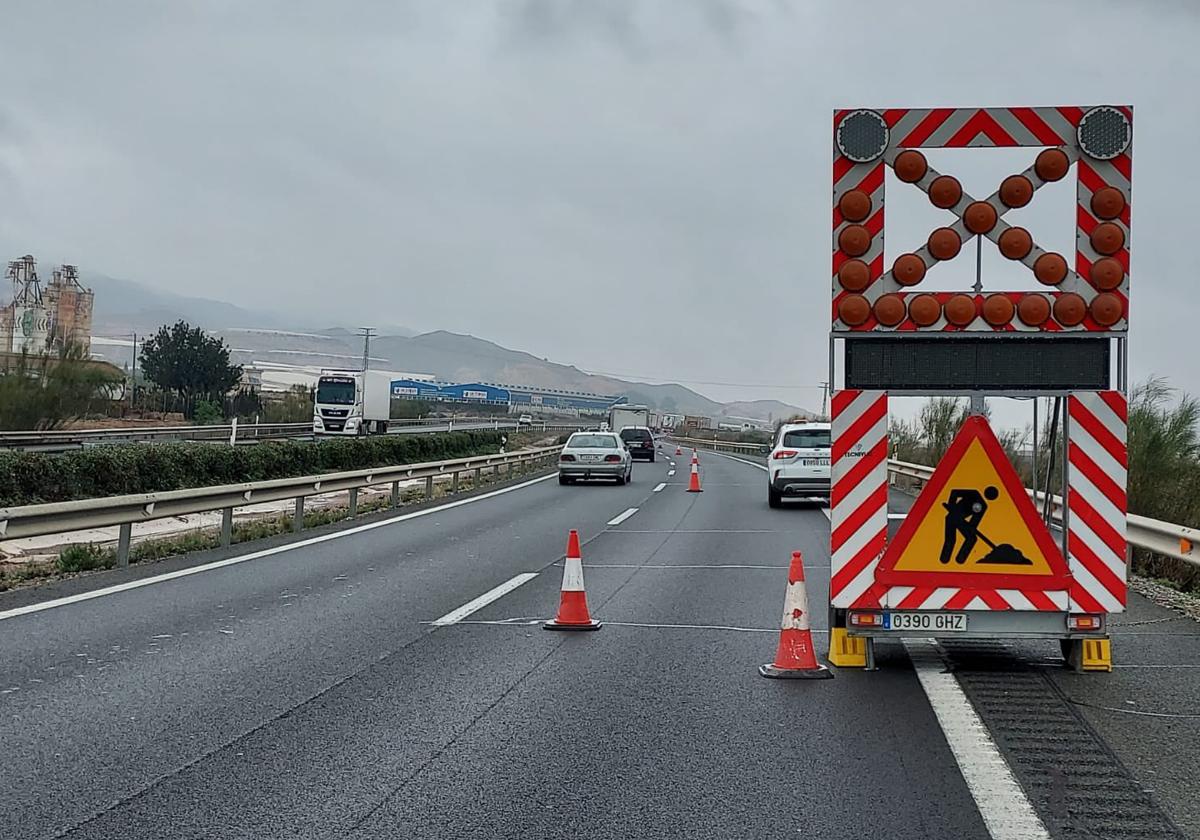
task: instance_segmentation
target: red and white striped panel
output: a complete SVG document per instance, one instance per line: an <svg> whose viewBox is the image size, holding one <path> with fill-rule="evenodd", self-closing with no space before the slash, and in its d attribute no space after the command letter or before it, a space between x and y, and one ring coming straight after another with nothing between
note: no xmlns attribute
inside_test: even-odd
<svg viewBox="0 0 1200 840"><path fill-rule="evenodd" d="M953 587L932 587L892 586L886 592L884 606L897 609L939 609L971 611L1066 611L1068 606L1068 592L1063 590L972 589Z"/></svg>
<svg viewBox="0 0 1200 840"><path fill-rule="evenodd" d="M831 319L834 331L963 331L967 332L1120 331L1128 329L1128 288L1132 145L1110 161L1091 158L1081 147L1077 129L1093 107L1066 106L1030 108L972 108L884 109L874 111L887 127L887 145L880 158L859 164L841 154L836 138L842 120L858 110L838 110L834 116L833 302ZM873 306L883 294L899 294L905 301L921 291L920 286L906 288L894 280L889 266L898 252L884 264L884 165L893 166L896 158L905 148L1058 147L1077 168L1077 249L1074 268L1054 291L1009 293L1015 304L1021 297L1040 296L1052 304L1063 293L1077 294L1089 305L1102 292L1092 282L1092 265L1100 256L1091 245L1091 232L1101 223L1092 207L1093 194L1105 186L1120 190L1125 202L1123 212L1111 221L1121 229L1125 244L1114 256L1124 271L1119 285L1111 290L1121 305L1123 316L1111 326L1102 326L1089 315L1076 326L1065 326L1052 317L1040 326L1028 326L1016 317L1003 327L992 327L980 316L962 328L943 319L923 328L906 319L894 327L883 326L871 315L866 322L852 327L839 318L839 305L848 294L836 277L840 267L851 258L839 248L838 235L846 224L836 206L847 191L858 188L872 196L871 214L864 223L872 237L868 252L859 258L869 265L869 286L859 293ZM951 211L960 217L950 226L966 244L971 236L960 216L974 199L990 204L1000 218L985 237L995 242L1011 227L1002 217L1011 210L1000 199L999 183L992 195L966 195ZM1037 191L1047 183L1036 172L1032 164L1021 173ZM926 192L939 173L932 168L912 186ZM1038 258L1046 253L1036 244L1021 261L1032 271ZM924 245L914 251L931 271L938 262ZM1119 105L1116 109L1132 124L1132 109Z"/></svg>
<svg viewBox="0 0 1200 840"><path fill-rule="evenodd" d="M1123 612L1126 604L1127 558L1126 528L1127 432L1127 404L1124 395L1116 391L1080 392L1068 397L1068 544L1069 566L1073 581L1070 592L1072 612Z"/></svg>
<svg viewBox="0 0 1200 840"><path fill-rule="evenodd" d="M878 589L874 579L876 566L884 551L887 537L887 513L888 401L886 391L841 390L833 393L831 403L832 432L831 453L831 575L830 596L832 606L842 608L854 606L880 606Z"/></svg>

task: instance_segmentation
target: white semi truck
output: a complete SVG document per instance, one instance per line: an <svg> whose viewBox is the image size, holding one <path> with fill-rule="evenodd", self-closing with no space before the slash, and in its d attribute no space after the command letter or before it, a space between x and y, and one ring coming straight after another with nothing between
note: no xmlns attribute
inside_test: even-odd
<svg viewBox="0 0 1200 840"><path fill-rule="evenodd" d="M369 433L386 434L390 417L391 375L383 371L370 371L323 370L317 382L314 404L313 431L315 435L364 435Z"/></svg>
<svg viewBox="0 0 1200 840"><path fill-rule="evenodd" d="M611 408L609 419L609 427L611 431L618 432L627 427L650 427L650 410L645 406L618 405Z"/></svg>

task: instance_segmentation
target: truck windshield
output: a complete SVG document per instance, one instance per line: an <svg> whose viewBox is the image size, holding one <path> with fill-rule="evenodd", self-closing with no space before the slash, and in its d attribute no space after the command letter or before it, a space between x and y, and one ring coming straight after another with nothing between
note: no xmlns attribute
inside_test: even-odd
<svg viewBox="0 0 1200 840"><path fill-rule="evenodd" d="M316 402L321 404L352 405L355 400L355 385L353 379L345 378L332 379L322 378L318 381L316 396Z"/></svg>

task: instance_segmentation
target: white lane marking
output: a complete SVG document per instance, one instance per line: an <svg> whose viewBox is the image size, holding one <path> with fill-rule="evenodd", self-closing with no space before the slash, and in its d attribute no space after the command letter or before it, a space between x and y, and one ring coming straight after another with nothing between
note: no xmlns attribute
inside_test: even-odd
<svg viewBox="0 0 1200 840"><path fill-rule="evenodd" d="M666 483L664 482L659 484L651 491L655 493L660 492L666 487Z"/></svg>
<svg viewBox="0 0 1200 840"><path fill-rule="evenodd" d="M699 570L709 569L720 570L736 569L779 570L788 569L790 566L776 565L727 564L713 565L658 564L606 564L588 563L588 568L621 568ZM805 568L822 568L805 562Z"/></svg>
<svg viewBox="0 0 1200 840"><path fill-rule="evenodd" d="M0 612L0 620L8 619L119 593L226 567L364 532L389 525L441 512L501 495L528 487L556 477L552 474L519 484L438 506L314 537L307 539L222 560L60 598L23 606Z"/></svg>
<svg viewBox="0 0 1200 840"><path fill-rule="evenodd" d="M752 633L779 634L780 630L773 628L757 628L723 625L669 624L626 622L604 620L605 626L611 626L650 629L715 630ZM457 622L461 625L522 626L530 626L543 623L545 619L527 618L526 617L497 620L477 620L471 619ZM811 632L815 634L828 633L825 629L812 628Z"/></svg>
<svg viewBox="0 0 1200 840"><path fill-rule="evenodd" d="M539 575L535 572L528 572L519 574L450 612L433 621L432 625L440 627L455 624L532 579Z"/></svg>
<svg viewBox="0 0 1200 840"><path fill-rule="evenodd" d="M667 472L667 476L670 477L674 476L676 474L676 470L672 469Z"/></svg>
<svg viewBox="0 0 1200 840"><path fill-rule="evenodd" d="M1050 836L953 674L949 672L932 639L909 639L904 642L918 677L992 840L1050 840Z"/></svg>
<svg viewBox="0 0 1200 840"><path fill-rule="evenodd" d="M607 526L617 526L631 517L638 512L638 508L632 507L626 510L622 513L607 522Z"/></svg>
<svg viewBox="0 0 1200 840"><path fill-rule="evenodd" d="M677 464L673 461L671 461L669 465L672 467L675 467L676 465Z"/></svg>
<svg viewBox="0 0 1200 840"><path fill-rule="evenodd" d="M830 522L832 516L830 507L824 507L824 505L821 509L824 514L827 518Z"/></svg>

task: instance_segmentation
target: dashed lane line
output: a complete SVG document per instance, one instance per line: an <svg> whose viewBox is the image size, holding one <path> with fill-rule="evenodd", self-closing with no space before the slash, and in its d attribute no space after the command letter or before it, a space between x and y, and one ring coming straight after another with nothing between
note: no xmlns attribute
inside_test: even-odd
<svg viewBox="0 0 1200 840"><path fill-rule="evenodd" d="M655 493L661 492L666 486L666 482L662 482L653 488L652 492Z"/></svg>
<svg viewBox="0 0 1200 840"><path fill-rule="evenodd" d="M0 621L98 598L219 569L237 564L318 544L475 503L532 486L556 477L552 474L479 495L357 526L270 548L191 567L60 598L27 605L0 612Z"/></svg>
<svg viewBox="0 0 1200 840"><path fill-rule="evenodd" d="M618 526L638 512L639 509L635 507L631 507L626 510L606 523L609 527Z"/></svg>
<svg viewBox="0 0 1200 840"><path fill-rule="evenodd" d="M440 627L455 624L532 579L538 576L538 572L528 572L519 574L437 619L431 623L435 626Z"/></svg>
<svg viewBox="0 0 1200 840"><path fill-rule="evenodd" d="M676 470L672 469L667 472L667 476L670 477L674 476L676 474Z"/></svg>

